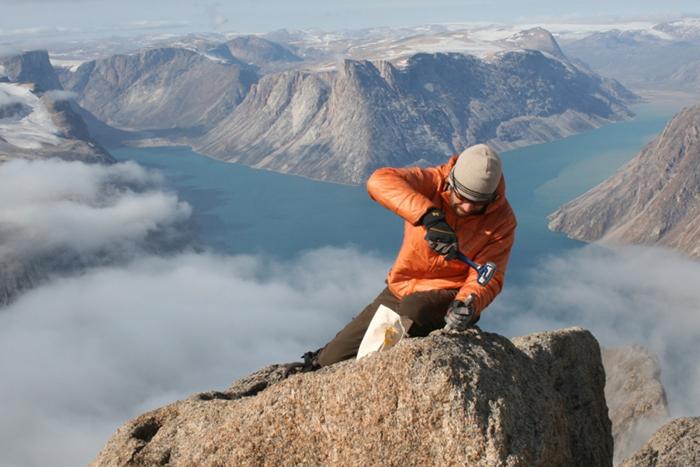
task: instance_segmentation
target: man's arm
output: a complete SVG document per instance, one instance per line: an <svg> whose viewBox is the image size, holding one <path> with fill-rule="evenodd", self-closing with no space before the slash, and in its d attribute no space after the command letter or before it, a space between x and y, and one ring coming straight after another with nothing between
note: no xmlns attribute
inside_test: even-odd
<svg viewBox="0 0 700 467"><path fill-rule="evenodd" d="M466 282L460 289L455 299L465 301L470 294L474 294L474 299L472 304L474 311L477 315L490 304L501 291L504 283L506 269L514 241L516 224L513 216L493 234L493 239L472 259L480 265L490 260L497 265L497 272L485 287L477 283L477 272L470 269Z"/></svg>
<svg viewBox="0 0 700 467"><path fill-rule="evenodd" d="M426 168L412 167L410 168L382 168L375 171L370 177L367 182L368 193L372 199L414 225L418 225L422 217L429 209L437 207L432 200L441 184L443 176L438 168Z"/></svg>

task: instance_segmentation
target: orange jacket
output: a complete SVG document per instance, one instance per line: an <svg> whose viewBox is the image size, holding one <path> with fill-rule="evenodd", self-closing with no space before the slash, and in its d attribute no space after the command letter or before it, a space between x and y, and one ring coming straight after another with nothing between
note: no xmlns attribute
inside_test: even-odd
<svg viewBox="0 0 700 467"><path fill-rule="evenodd" d="M487 206L485 213L461 217L456 215L449 201L449 190L446 179L457 158L453 156L445 165L427 168L382 168L374 172L368 180L367 186L370 197L405 220L404 240L396 260L387 277L387 284L392 293L400 298L415 292L437 289L459 289L456 299L463 300L471 294L475 294L474 308L477 315L490 304L503 287L505 272L514 238L516 218L505 196L505 183L502 176L497 189L498 198ZM424 238L426 231L420 222L421 217L430 209L438 207L444 211L447 223L455 230L458 239L460 251L479 264L491 261L497 264L497 272L491 281L484 287L478 284L476 271L458 260L448 260L431 249Z"/></svg>

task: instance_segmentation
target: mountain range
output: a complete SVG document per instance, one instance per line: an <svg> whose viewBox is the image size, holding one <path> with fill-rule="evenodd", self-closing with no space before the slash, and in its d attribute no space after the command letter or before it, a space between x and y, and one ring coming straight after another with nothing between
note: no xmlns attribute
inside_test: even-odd
<svg viewBox="0 0 700 467"><path fill-rule="evenodd" d="M79 63L116 54L133 53L150 48L179 47L203 50L221 47L236 56L225 44L230 41L268 40L302 61L272 61L270 67L262 71L315 67L336 67L342 59L365 60L397 60L421 53L463 53L480 57L517 47L516 38L524 31L543 29L552 33L571 61L581 60L598 73L618 80L635 91L654 90L698 92L697 78L690 72L676 76L676 71L688 65L692 71L699 57L700 19L693 17L680 18L662 22L650 20L584 21L548 20L535 24L467 23L432 24L409 27L378 27L353 30L326 31L317 29L290 30L284 29L253 36L230 33L207 33L180 35L144 35L75 42L59 38L52 42L52 59L56 65L71 67ZM545 51L535 42L523 47ZM247 47L239 51L241 55L249 53ZM266 43L262 48L276 48Z"/></svg>
<svg viewBox="0 0 700 467"><path fill-rule="evenodd" d="M548 141L632 116L626 105L637 97L618 83L600 76L568 60L550 33L540 27L492 40L492 52L481 57L460 53L412 53L403 37L379 50L355 47L349 55L394 56L394 60L327 60L332 51L315 49L290 42L282 45L261 37L237 37L219 44L197 36L176 42L179 47L162 47L90 61L58 73L64 87L78 94L77 102L101 121L133 136L120 138L123 144L134 144L141 132L141 144L189 144L202 153L230 162L341 183L362 183L373 169L386 165L433 164L471 144L486 141L501 150Z"/></svg>
<svg viewBox="0 0 700 467"><path fill-rule="evenodd" d="M656 24L651 27L625 30L615 29L595 32L585 37L562 41L562 47L567 55L582 60L597 72L618 80L636 90L651 90L682 91L696 94L700 93L700 76L697 72L700 67L700 19L693 18Z"/></svg>
<svg viewBox="0 0 700 467"><path fill-rule="evenodd" d="M400 65L384 62L346 60L341 69L321 72L291 71L263 76L235 111L194 144L198 151L224 160L282 172L344 183L362 183L376 167L389 165L400 166L434 164L472 144L486 141L498 149L506 149L555 139L631 116L625 104L635 96L621 86L543 52L532 50L518 50L497 54L488 60L461 54L416 54Z"/></svg>
<svg viewBox="0 0 700 467"><path fill-rule="evenodd" d="M200 129L204 131L229 114L240 102L258 77L253 69L234 59L224 59L181 48L157 48L129 55L115 55L105 59L89 61L79 66L74 72L61 74L64 87L78 94L77 103L106 123L126 130L178 129L183 131Z"/></svg>

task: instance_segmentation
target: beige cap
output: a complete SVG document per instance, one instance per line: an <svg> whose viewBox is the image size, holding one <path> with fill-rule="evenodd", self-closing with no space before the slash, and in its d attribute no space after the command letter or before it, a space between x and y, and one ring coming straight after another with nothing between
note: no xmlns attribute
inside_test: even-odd
<svg viewBox="0 0 700 467"><path fill-rule="evenodd" d="M500 181L502 171L500 157L495 151L485 144L477 144L466 149L460 154L450 174L449 182L453 189L464 198L477 202L491 201Z"/></svg>

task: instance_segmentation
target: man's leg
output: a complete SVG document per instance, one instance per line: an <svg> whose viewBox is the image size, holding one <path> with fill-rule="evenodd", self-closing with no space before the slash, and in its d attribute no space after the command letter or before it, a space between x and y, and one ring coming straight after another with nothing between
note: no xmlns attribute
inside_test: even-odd
<svg viewBox="0 0 700 467"><path fill-rule="evenodd" d="M448 290L438 290L418 292L407 296L401 300L397 313L402 316L410 318L413 322L411 326L407 331L411 337L420 337L427 336L431 331L443 328L445 324L444 319L448 308L450 304L455 298L458 290L454 289Z"/></svg>
<svg viewBox="0 0 700 467"><path fill-rule="evenodd" d="M366 331L379 305L384 305L396 311L399 305L398 299L386 287L375 299L372 303L368 306L339 332L321 351L318 356L318 362L322 367L330 365L356 356L358 349Z"/></svg>

